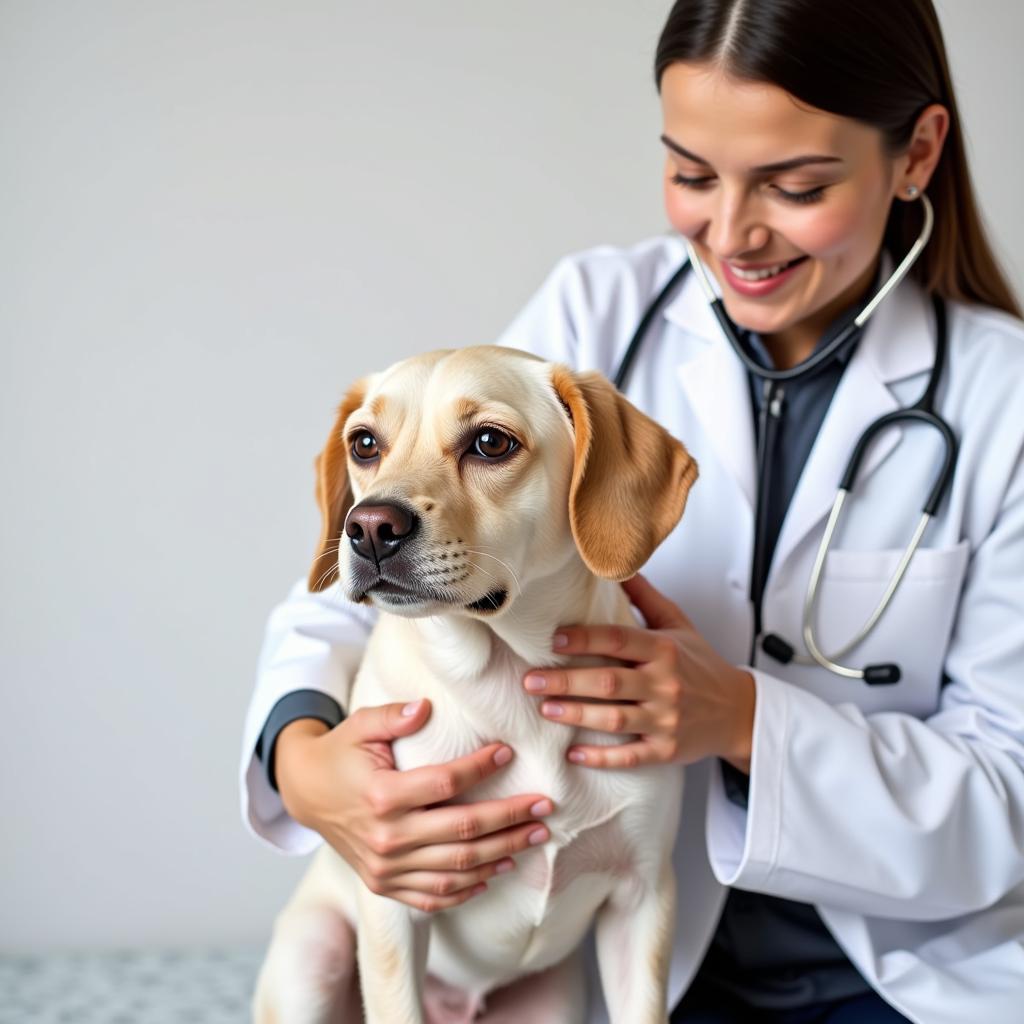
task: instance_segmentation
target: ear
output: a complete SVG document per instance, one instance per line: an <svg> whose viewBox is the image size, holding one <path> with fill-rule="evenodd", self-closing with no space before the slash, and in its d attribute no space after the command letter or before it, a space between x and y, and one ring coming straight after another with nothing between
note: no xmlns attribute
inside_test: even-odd
<svg viewBox="0 0 1024 1024"><path fill-rule="evenodd" d="M344 520L354 501L347 474L348 444L344 434L344 426L351 413L363 403L367 389L365 381L358 381L347 393L338 408L334 425L323 450L315 459L316 485L316 497L321 513L321 533L316 555L313 561L308 580L308 588L311 592L320 591L334 583L338 577L337 554Z"/></svg>
<svg viewBox="0 0 1024 1024"><path fill-rule="evenodd" d="M905 153L900 158L900 167L895 179L895 198L905 199L906 185L914 184L922 193L926 190L942 154L950 123L950 115L948 109L940 104L932 103L919 114Z"/></svg>
<svg viewBox="0 0 1024 1024"><path fill-rule="evenodd" d="M595 372L576 374L559 365L553 371L552 382L561 404L569 411L575 429L575 452L569 499L569 517L574 538L584 562L596 575L619 581L632 577L679 521L685 507L687 495L698 474L697 465L680 442L624 398L605 376Z"/></svg>

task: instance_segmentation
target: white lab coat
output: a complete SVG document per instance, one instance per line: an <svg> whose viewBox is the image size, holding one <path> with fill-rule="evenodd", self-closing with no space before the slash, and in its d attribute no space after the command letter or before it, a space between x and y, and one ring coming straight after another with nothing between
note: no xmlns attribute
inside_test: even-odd
<svg viewBox="0 0 1024 1024"><path fill-rule="evenodd" d="M813 668L755 658L756 699L749 810L727 800L716 760L690 767L675 857L680 891L670 989L673 1004L687 987L707 948L729 885L814 904L837 941L876 990L911 1020L933 1024L1009 1024L1024 1019L1024 472L1024 325L1000 312L950 303L950 354L936 405L959 437L960 452L953 486L888 610L869 637L844 659L854 665L896 661L903 671L898 685L872 687ZM684 518L643 570L652 582L680 605L714 647L735 664L746 664L752 626L748 589L755 485L754 433L748 382L691 275L653 324L627 387L628 397L686 443L701 467ZM855 440L871 421L921 395L934 355L931 306L914 283L904 282L874 315L844 373L783 523L764 595L764 624L800 649L802 604L822 527ZM501 341L577 368L613 372L646 305L685 255L679 239L664 236L629 249L600 248L561 261ZM817 636L825 651L840 647L860 628L880 595L919 515L937 466L941 444L931 430L891 428L871 450L823 575ZM294 688L321 688L342 702L373 615L330 594L309 595L301 582L271 616L242 749L243 813L253 831L281 849L306 853L320 840L286 816L251 752L274 701ZM606 1020L598 998L591 1021Z"/></svg>

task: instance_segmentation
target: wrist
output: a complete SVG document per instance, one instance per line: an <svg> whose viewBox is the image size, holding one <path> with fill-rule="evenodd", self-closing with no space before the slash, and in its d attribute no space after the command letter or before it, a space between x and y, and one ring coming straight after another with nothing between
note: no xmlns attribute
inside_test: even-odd
<svg viewBox="0 0 1024 1024"><path fill-rule="evenodd" d="M751 764L754 718L756 702L756 685L752 674L743 670L737 670L734 687L734 701L733 732L727 749L721 757L739 771L749 775Z"/></svg>
<svg viewBox="0 0 1024 1024"><path fill-rule="evenodd" d="M319 719L301 718L290 723L278 734L274 749L274 770L280 796L288 814L301 824L306 824L304 819L302 795L307 789L305 782L311 754L315 752L314 745L317 740L329 731L328 725Z"/></svg>

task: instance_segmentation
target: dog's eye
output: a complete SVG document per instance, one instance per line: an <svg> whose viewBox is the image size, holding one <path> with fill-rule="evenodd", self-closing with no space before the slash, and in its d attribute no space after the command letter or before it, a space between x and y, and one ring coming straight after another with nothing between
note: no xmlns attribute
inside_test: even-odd
<svg viewBox="0 0 1024 1024"><path fill-rule="evenodd" d="M351 450L354 457L359 460L364 461L370 460L377 457L379 453L378 443L376 438L370 433L365 431L356 435L352 443Z"/></svg>
<svg viewBox="0 0 1024 1024"><path fill-rule="evenodd" d="M517 447L517 442L509 435L494 428L484 428L477 433L472 448L472 453L488 459L497 459L507 455Z"/></svg>

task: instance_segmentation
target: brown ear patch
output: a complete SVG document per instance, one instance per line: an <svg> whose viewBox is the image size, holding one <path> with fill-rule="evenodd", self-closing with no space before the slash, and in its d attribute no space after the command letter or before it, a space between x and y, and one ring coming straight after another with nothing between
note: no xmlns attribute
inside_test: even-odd
<svg viewBox="0 0 1024 1024"><path fill-rule="evenodd" d="M595 372L575 374L561 365L554 368L551 381L560 402L568 409L575 432L575 452L569 499L569 517L573 535L584 562L596 575L622 581L634 575L679 521L685 507L687 495L698 474L697 465L681 443L622 396L604 376Z"/></svg>
<svg viewBox="0 0 1024 1024"><path fill-rule="evenodd" d="M338 577L337 555L342 526L353 499L347 473L348 443L344 435L344 425L353 411L363 404L366 392L366 381L358 381L347 393L338 408L333 428L322 451L315 459L316 483L316 497L321 513L321 534L308 579L308 590L321 591L335 582Z"/></svg>

